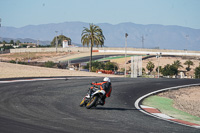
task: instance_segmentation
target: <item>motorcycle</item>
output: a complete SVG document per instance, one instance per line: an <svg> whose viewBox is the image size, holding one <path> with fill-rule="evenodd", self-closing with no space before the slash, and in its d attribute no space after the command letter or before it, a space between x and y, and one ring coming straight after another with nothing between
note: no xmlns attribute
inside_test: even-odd
<svg viewBox="0 0 200 133"><path fill-rule="evenodd" d="M100 89L99 87L94 85L94 86L89 88L87 95L83 98L80 104L81 107L85 106L88 110L89 109L93 107L95 107L101 103L102 102L101 100L103 96L104 96L106 92L105 91Z"/></svg>

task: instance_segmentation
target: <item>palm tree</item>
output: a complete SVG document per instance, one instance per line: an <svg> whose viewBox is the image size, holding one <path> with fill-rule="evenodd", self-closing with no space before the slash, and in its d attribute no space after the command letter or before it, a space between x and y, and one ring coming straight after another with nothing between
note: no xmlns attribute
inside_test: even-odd
<svg viewBox="0 0 200 133"><path fill-rule="evenodd" d="M164 76L171 76L179 74L178 73L178 69L173 63L172 65L168 64L166 65L165 65L161 72L163 75Z"/></svg>
<svg viewBox="0 0 200 133"><path fill-rule="evenodd" d="M101 28L98 26L91 24L90 23L89 28L84 27L84 30L82 32L81 37L82 35L81 41L84 47L86 44L89 48L89 46L91 47L90 52L90 59L89 70L91 73L92 63L92 52L93 46L97 46L97 48L100 44L101 48L104 44L105 37L104 36Z"/></svg>
<svg viewBox="0 0 200 133"><path fill-rule="evenodd" d="M194 65L194 63L190 60L187 61L183 64L186 65L187 65L186 70L189 71L192 69L189 67Z"/></svg>
<svg viewBox="0 0 200 133"><path fill-rule="evenodd" d="M171 65L174 65L177 69L183 67L181 64L182 63L178 60L174 61L175 62Z"/></svg>
<svg viewBox="0 0 200 133"><path fill-rule="evenodd" d="M150 72L150 74L153 70L155 66L154 63L153 63L150 61L149 61L146 67Z"/></svg>
<svg viewBox="0 0 200 133"><path fill-rule="evenodd" d="M199 66L195 68L195 78L200 78L200 64L199 62Z"/></svg>

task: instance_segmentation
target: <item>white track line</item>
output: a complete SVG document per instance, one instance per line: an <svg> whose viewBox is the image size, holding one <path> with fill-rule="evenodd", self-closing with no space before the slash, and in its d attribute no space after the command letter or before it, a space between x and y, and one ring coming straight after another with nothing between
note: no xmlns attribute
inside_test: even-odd
<svg viewBox="0 0 200 133"><path fill-rule="evenodd" d="M38 81L44 81L47 80L45 81L52 80L58 80L63 79L61 80L66 79L66 80L71 79L79 79L92 78L96 78L94 77L68 77L64 78L38 78L26 79L22 79L10 80L0 81L0 84L7 83L23 82Z"/></svg>
<svg viewBox="0 0 200 133"><path fill-rule="evenodd" d="M21 82L26 82L35 81L48 80L52 80L63 79L67 79L65 78L34 78L36 79L32 78L34 79L24 79L16 80L12 80L0 81L0 83L8 83Z"/></svg>
<svg viewBox="0 0 200 133"><path fill-rule="evenodd" d="M174 121L173 122L173 118L174 120L176 119L161 113L151 113L144 111L145 107L147 109L153 109L152 107L144 106L145 105L140 105L140 102L144 99L150 96L151 95L152 95L165 91L174 89L183 88L194 86L199 86L200 84L191 84L189 85L185 85L173 87L163 89L152 92L145 95L139 98L135 101L135 107L140 111L146 114L157 118L160 119L176 123L182 125L196 128L200 128L200 125L196 124L198 125L190 125Z"/></svg>

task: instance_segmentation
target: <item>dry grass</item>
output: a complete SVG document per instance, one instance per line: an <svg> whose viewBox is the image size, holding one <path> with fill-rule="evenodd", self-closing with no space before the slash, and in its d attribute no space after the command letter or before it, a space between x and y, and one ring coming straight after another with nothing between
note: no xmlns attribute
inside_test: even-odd
<svg viewBox="0 0 200 133"><path fill-rule="evenodd" d="M53 58L63 57L64 56L76 54L75 52L70 52L72 53L66 52L57 52L59 53L53 52L36 52L38 53L34 52L29 52L25 53L12 53L0 55L1 59L4 60L14 60L23 61L27 62L28 60L35 61L44 61L51 60Z"/></svg>
<svg viewBox="0 0 200 133"><path fill-rule="evenodd" d="M72 71L64 69L47 68L41 67L32 66L24 65L17 64L7 63L0 62L0 78L8 78L25 77L45 77L62 76L89 76L106 77L104 76L113 77L121 77L116 75L102 74L90 72L76 71Z"/></svg>
<svg viewBox="0 0 200 133"><path fill-rule="evenodd" d="M160 96L172 99L174 100L173 106L178 109L188 113L192 115L200 117L200 86L195 87L185 88L184 88L176 90L172 90L158 94Z"/></svg>

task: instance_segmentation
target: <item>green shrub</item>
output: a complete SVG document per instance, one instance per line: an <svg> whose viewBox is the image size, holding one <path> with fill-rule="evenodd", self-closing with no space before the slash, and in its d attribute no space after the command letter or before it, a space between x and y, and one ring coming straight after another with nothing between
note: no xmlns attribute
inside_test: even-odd
<svg viewBox="0 0 200 133"><path fill-rule="evenodd" d="M200 76L200 64L198 68L197 66L195 69L195 78L198 78L199 80Z"/></svg>
<svg viewBox="0 0 200 133"><path fill-rule="evenodd" d="M105 70L110 70L115 71L113 70L118 70L118 67L116 63L110 62L106 62L105 65Z"/></svg>
<svg viewBox="0 0 200 133"><path fill-rule="evenodd" d="M167 64L167 66L166 64L162 70L161 68L161 74L162 72L163 76L171 76L179 74L178 73L178 68L174 65Z"/></svg>
<svg viewBox="0 0 200 133"><path fill-rule="evenodd" d="M54 62L50 61L46 62L45 62L44 66L46 67L53 68L55 64Z"/></svg>
<svg viewBox="0 0 200 133"><path fill-rule="evenodd" d="M19 64L28 65L26 64L28 63L24 62L19 61L18 64Z"/></svg>
<svg viewBox="0 0 200 133"><path fill-rule="evenodd" d="M92 72L96 72L94 71L102 69L105 70L118 70L118 67L116 63L110 62L105 63L96 61L92 61ZM87 65L82 68L86 69L89 69L89 63L87 63Z"/></svg>
<svg viewBox="0 0 200 133"><path fill-rule="evenodd" d="M11 61L8 62L10 63L16 63L16 61L15 60L11 60Z"/></svg>

